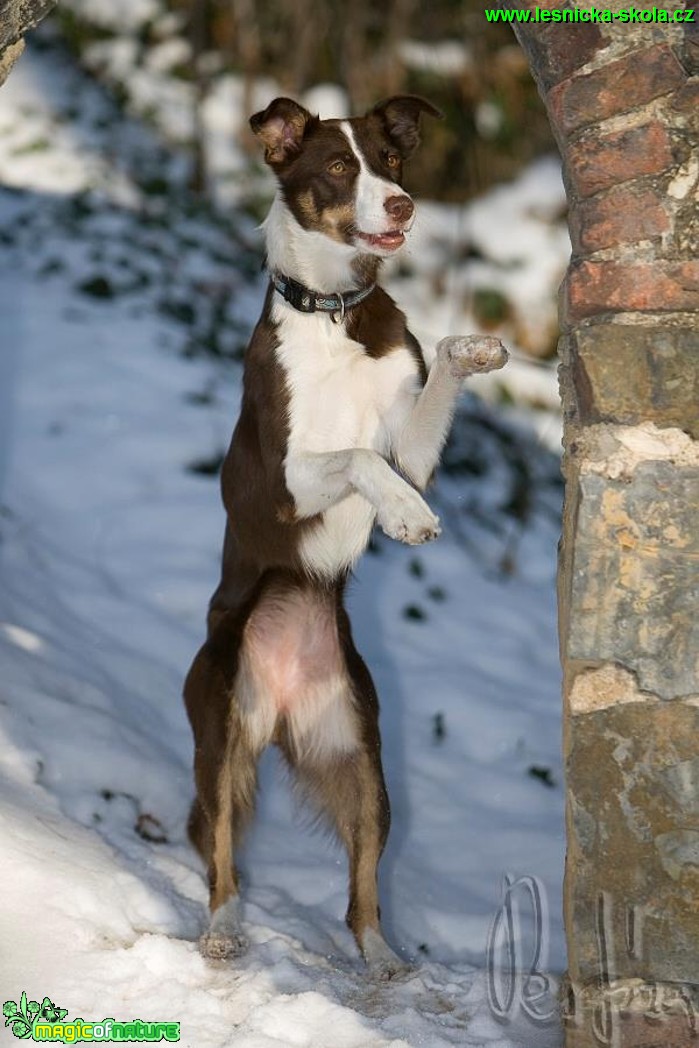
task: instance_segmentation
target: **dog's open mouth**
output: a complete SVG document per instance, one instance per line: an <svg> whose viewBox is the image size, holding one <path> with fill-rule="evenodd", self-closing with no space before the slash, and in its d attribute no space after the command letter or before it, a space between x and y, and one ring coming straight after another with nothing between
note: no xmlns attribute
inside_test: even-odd
<svg viewBox="0 0 699 1048"><path fill-rule="evenodd" d="M373 247L377 247L389 250L395 250L402 246L405 240L405 233L401 230L394 230L378 234L372 234L357 232L357 237L361 240Z"/></svg>

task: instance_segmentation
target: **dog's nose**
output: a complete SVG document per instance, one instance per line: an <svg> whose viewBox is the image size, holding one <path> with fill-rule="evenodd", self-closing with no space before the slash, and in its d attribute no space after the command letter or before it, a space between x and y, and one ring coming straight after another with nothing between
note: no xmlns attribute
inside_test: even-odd
<svg viewBox="0 0 699 1048"><path fill-rule="evenodd" d="M385 200L384 205L386 211L392 219L399 223L405 223L412 217L414 210L414 205L410 197L406 195L396 196L389 197Z"/></svg>

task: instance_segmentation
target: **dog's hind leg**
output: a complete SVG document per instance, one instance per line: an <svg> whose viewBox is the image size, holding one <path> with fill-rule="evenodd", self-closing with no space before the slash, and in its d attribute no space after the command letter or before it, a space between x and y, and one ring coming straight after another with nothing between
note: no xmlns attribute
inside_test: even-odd
<svg viewBox="0 0 699 1048"><path fill-rule="evenodd" d="M372 974L382 979L389 979L406 967L385 942L381 930L378 897L377 868L387 837L390 819L390 810L378 754L363 748L352 754L344 754L325 760L318 755L298 758L288 754L288 759L310 801L321 814L327 816L346 848L349 862L349 903L346 915L346 921Z"/></svg>
<svg viewBox="0 0 699 1048"><path fill-rule="evenodd" d="M369 670L354 646L346 613L342 608L341 617L344 652L360 723L361 748L355 759L354 768L346 773L344 785L348 792L355 791L346 808L348 818L343 819L342 812L338 823L349 856L349 902L346 919L371 973L384 981L406 970L407 966L388 946L381 931L378 895L378 865L385 846L390 826L390 806L382 769L378 698Z"/></svg>
<svg viewBox="0 0 699 1048"><path fill-rule="evenodd" d="M338 785L338 793L344 788L347 793L347 802L339 816L338 825L347 850L349 862L349 899L346 921L372 974L381 979L389 979L406 968L405 964L388 946L381 931L378 895L378 866L387 838L390 821L390 808L381 768L379 750L371 752L367 749L358 756L353 769L335 768L335 781Z"/></svg>
<svg viewBox="0 0 699 1048"><path fill-rule="evenodd" d="M388 980L407 966L387 945L381 932L377 877L378 865L387 838L390 821L390 808L381 765L377 697L369 672L353 645L348 626L342 642L348 679L345 692L326 713L339 722L352 723L352 745L339 746L339 737L321 720L305 738L295 739L291 733L279 739L280 746L310 801L319 812L327 817L345 846L349 862L349 901L346 920L373 975Z"/></svg>
<svg viewBox="0 0 699 1048"><path fill-rule="evenodd" d="M238 874L234 863L234 850L252 813L256 788L256 753L242 728L240 714L229 684L213 658L210 645L204 645L194 662L185 685L185 702L195 738L195 781L197 793L190 814L188 827L190 839L201 855L207 867L211 917L209 929L199 940L200 951L208 958L222 959L240 954L248 947L240 923Z"/></svg>

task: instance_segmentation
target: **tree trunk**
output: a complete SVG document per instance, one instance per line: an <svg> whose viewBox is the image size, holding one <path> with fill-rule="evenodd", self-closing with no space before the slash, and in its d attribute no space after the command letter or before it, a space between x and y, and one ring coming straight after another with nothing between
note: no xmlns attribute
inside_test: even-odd
<svg viewBox="0 0 699 1048"><path fill-rule="evenodd" d="M565 512L559 569L560 640L563 674L568 849L566 866L565 911L569 964L565 1014L567 1048L683 1046L699 1043L699 608L699 260L699 16L693 22L643 23L514 24L545 103L563 157L573 254L561 291L560 382L564 413Z"/></svg>

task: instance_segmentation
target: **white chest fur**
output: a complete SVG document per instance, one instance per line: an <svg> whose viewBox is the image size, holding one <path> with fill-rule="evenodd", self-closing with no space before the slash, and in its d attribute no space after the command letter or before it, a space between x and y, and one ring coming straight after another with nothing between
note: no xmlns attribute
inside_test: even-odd
<svg viewBox="0 0 699 1048"><path fill-rule="evenodd" d="M377 359L371 358L362 347L348 338L343 328L325 314L303 315L283 303L274 306L273 318L278 324L280 343L277 353L286 376L289 399L289 429L288 458L298 454L331 452L354 448L367 448L387 458L414 405L420 389L416 363L408 349L401 347ZM323 513L323 519L304 539L301 554L309 569L324 574L334 574L351 566L366 548L376 511L361 495L351 494Z"/></svg>

